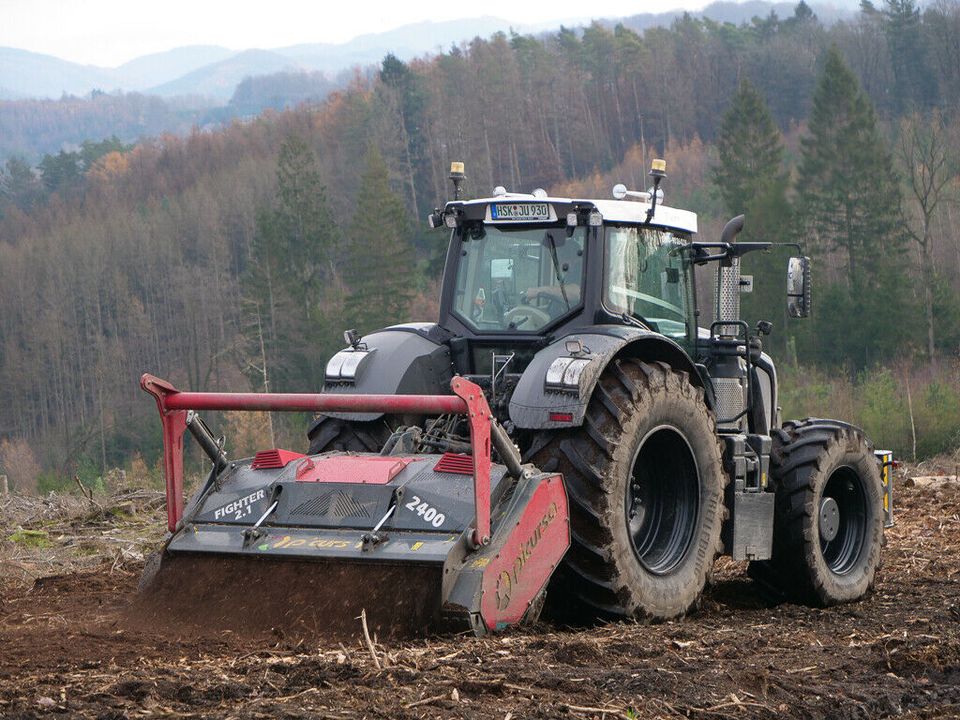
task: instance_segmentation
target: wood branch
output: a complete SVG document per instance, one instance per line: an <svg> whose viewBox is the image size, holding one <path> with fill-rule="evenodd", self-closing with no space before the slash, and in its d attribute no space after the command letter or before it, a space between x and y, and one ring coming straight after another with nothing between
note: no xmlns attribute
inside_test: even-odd
<svg viewBox="0 0 960 720"><path fill-rule="evenodd" d="M365 609L362 609L360 618L365 642L375 667L378 671L382 669L382 667L373 642L370 636Z"/></svg>

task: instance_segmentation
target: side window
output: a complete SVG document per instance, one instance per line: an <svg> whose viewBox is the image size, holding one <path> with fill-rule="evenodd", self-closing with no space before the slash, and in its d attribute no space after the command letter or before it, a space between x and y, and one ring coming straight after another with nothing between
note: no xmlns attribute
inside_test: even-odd
<svg viewBox="0 0 960 720"><path fill-rule="evenodd" d="M641 269L645 261L645 254L636 228L628 228L608 227L607 232L607 300L613 310L632 314L636 299L636 294L640 289Z"/></svg>
<svg viewBox="0 0 960 720"><path fill-rule="evenodd" d="M689 272L687 255L676 251L686 243L666 230L631 227L607 226L606 230L605 303L613 312L623 312L642 320L662 333L678 340L687 339L689 326L688 308L692 307L689 295Z"/></svg>

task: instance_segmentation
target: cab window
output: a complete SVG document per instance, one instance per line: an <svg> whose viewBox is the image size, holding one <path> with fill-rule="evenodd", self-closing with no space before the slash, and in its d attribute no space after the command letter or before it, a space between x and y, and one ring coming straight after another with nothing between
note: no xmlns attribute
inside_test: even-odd
<svg viewBox="0 0 960 720"><path fill-rule="evenodd" d="M454 311L461 320L478 332L493 331L536 332L575 312L581 306L586 228L580 227L569 237L565 227L515 228L476 224L460 229L460 254L455 284Z"/></svg>
<svg viewBox="0 0 960 720"><path fill-rule="evenodd" d="M604 303L610 310L637 318L663 334L680 341L690 337L690 310L693 306L691 295L690 271L688 253L679 251L687 244L684 239L662 229L631 226L606 226Z"/></svg>

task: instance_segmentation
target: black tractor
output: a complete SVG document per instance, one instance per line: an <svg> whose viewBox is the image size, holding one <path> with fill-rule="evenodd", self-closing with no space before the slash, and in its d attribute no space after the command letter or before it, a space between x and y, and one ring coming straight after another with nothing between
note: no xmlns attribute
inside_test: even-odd
<svg viewBox="0 0 960 720"><path fill-rule="evenodd" d="M545 472L561 473L569 501L571 546L553 576L546 602L559 616L673 618L688 612L698 601L719 553L750 562L750 575L781 597L821 606L860 599L872 587L880 557L883 529L892 522L891 454L874 450L861 429L839 420L781 421L775 365L761 345L773 325L761 321L754 329L740 319L740 294L752 281L739 273L742 255L772 248L770 243L736 243L743 215L728 222L718 242L697 242L697 215L660 204L665 164L656 160L648 193L615 186L612 200L585 200L510 193L498 187L491 198L461 200L462 164L454 165L455 199L430 215L430 226L450 230L438 322L397 325L364 335L346 331L348 346L328 361L324 393L449 395L452 377L460 375L481 387L494 416L526 462ZM319 417L309 429L310 452L418 453L469 452L469 435L460 416L429 417L362 413L333 413ZM786 300L791 316L806 317L810 310L810 262L795 256L788 263ZM714 321L703 327L696 292L705 271L716 274Z"/></svg>

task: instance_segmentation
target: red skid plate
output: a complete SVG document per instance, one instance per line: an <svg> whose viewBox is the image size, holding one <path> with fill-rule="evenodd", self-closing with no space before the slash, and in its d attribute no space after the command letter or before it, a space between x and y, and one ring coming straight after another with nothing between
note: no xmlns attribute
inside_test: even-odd
<svg viewBox="0 0 960 720"><path fill-rule="evenodd" d="M300 482L375 484L380 485L387 484L399 474L414 458L367 456L339 455L338 456L317 458L306 458L297 465L296 480Z"/></svg>

